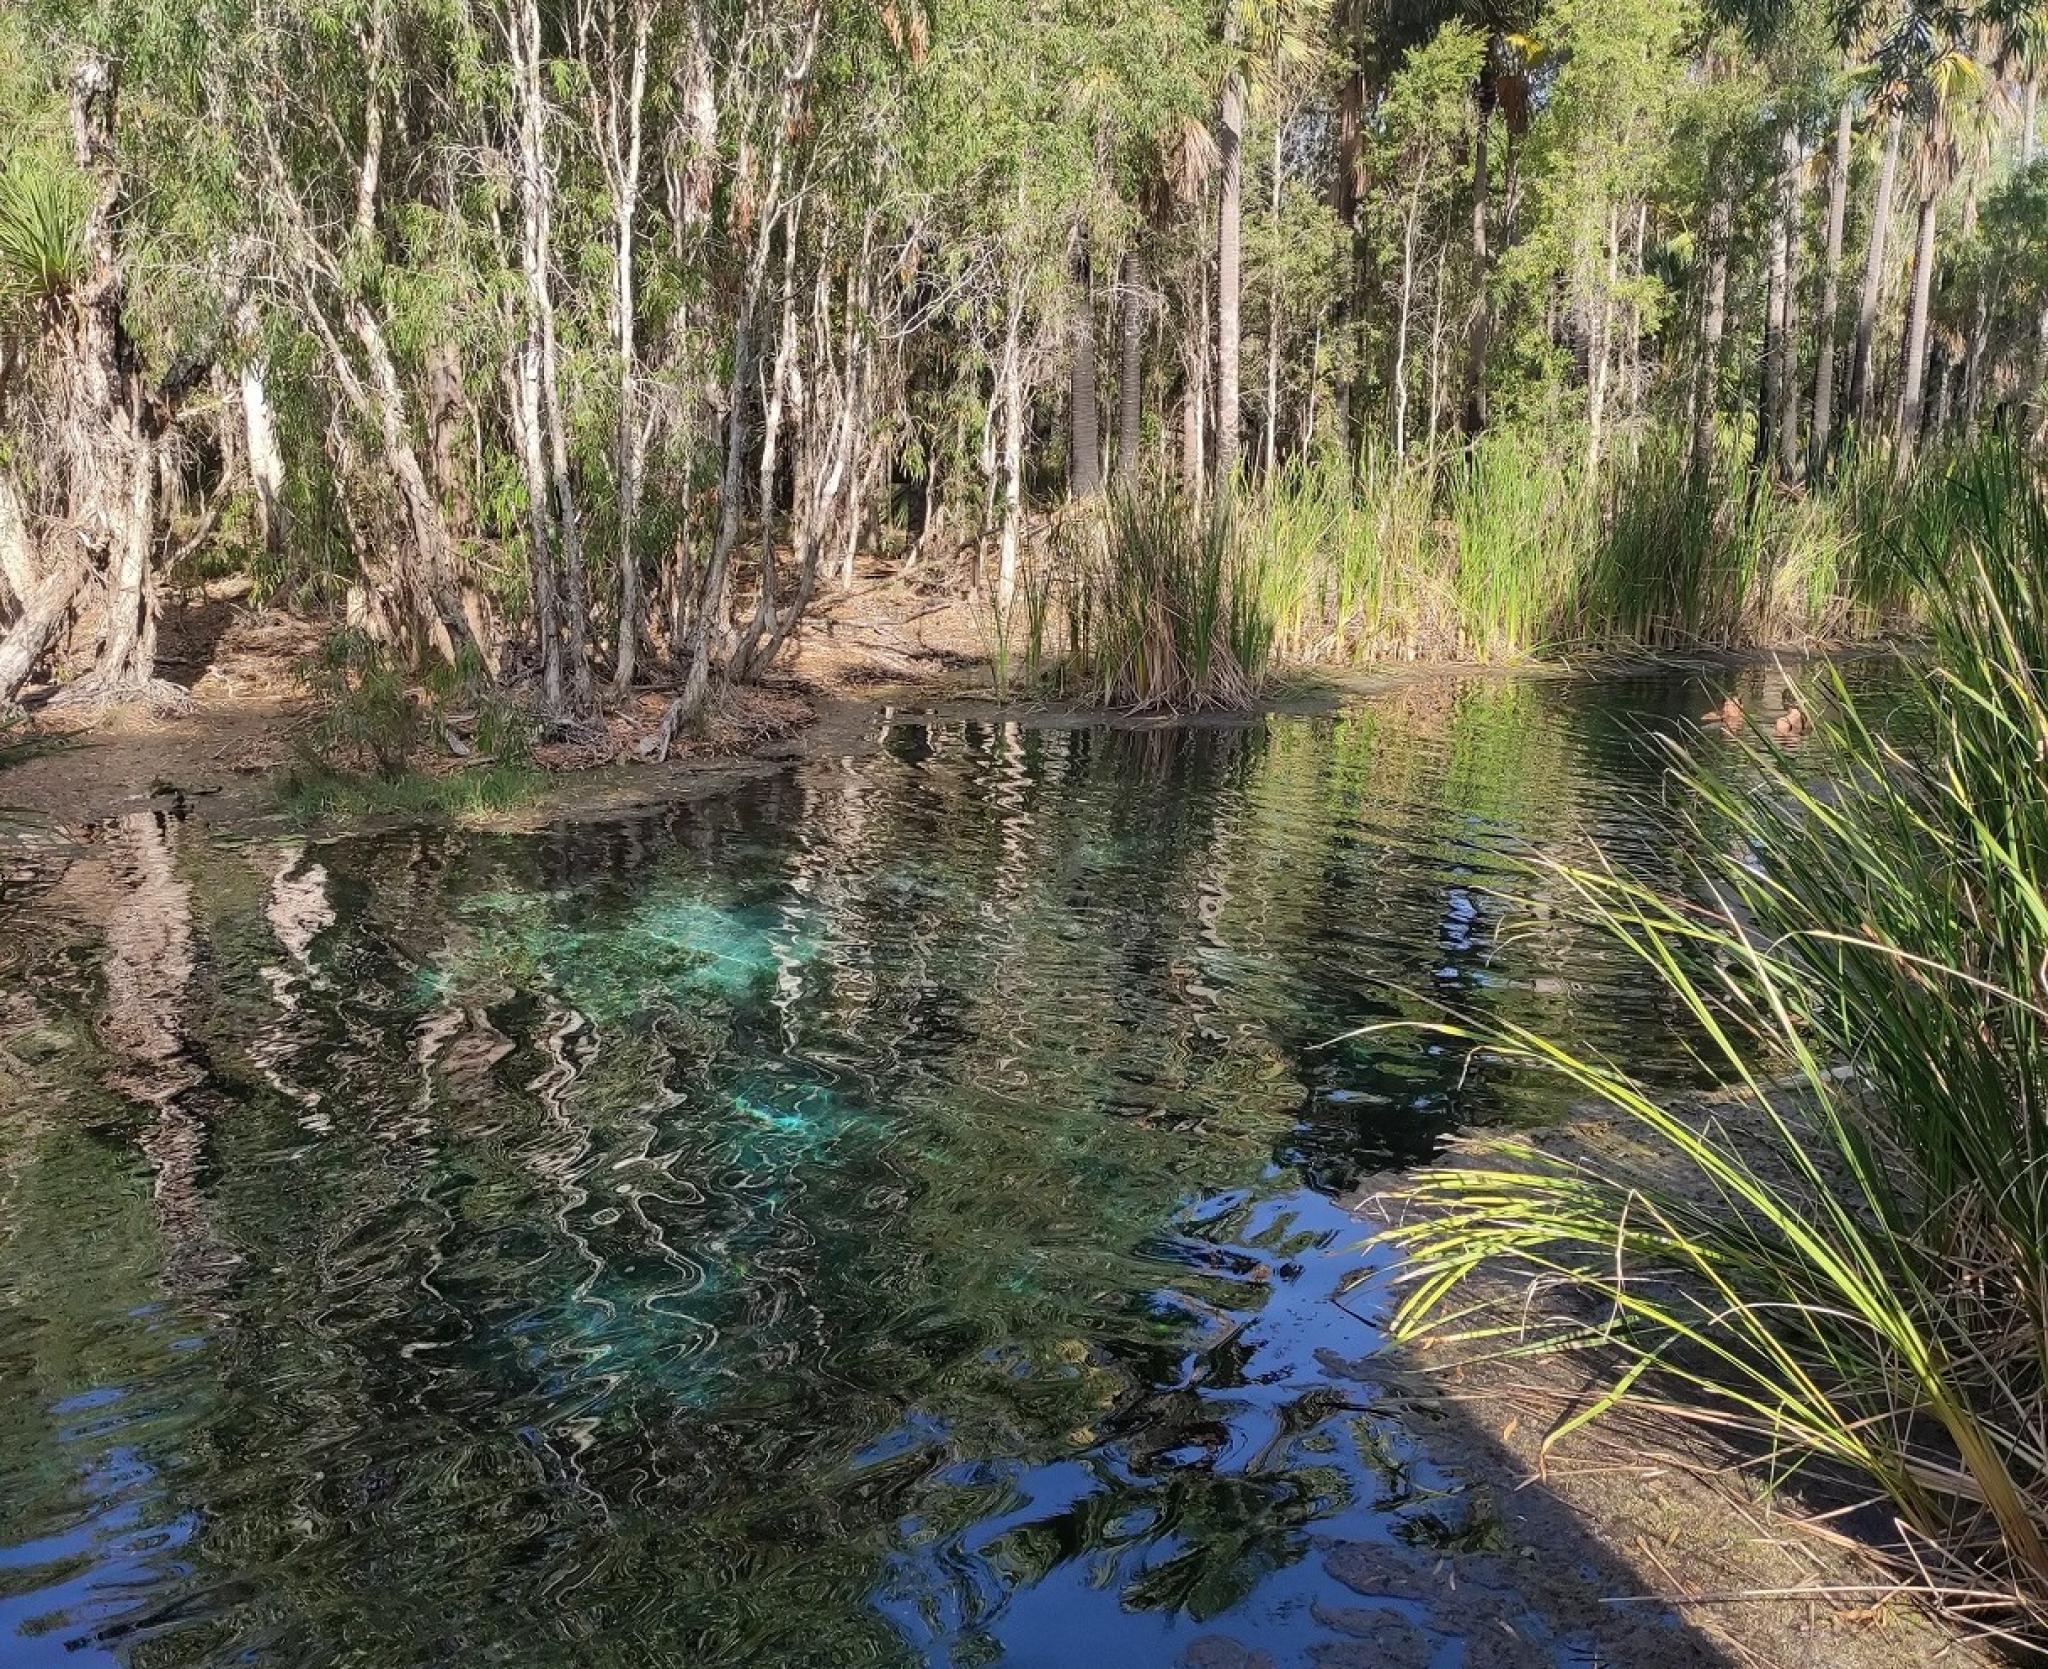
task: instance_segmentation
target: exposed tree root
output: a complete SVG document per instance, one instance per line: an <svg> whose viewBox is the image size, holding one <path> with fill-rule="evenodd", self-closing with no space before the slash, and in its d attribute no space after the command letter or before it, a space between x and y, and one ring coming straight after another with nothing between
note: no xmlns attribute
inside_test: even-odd
<svg viewBox="0 0 2048 1669"><path fill-rule="evenodd" d="M92 674L60 689L48 702L50 708L99 713L119 708L139 708L158 715L190 712L195 702L188 689L160 678L136 679L128 678L104 679Z"/></svg>
<svg viewBox="0 0 2048 1669"><path fill-rule="evenodd" d="M642 760L665 764L677 733L705 705L700 699L693 705L687 693L670 701L656 730L638 741L635 751Z"/></svg>

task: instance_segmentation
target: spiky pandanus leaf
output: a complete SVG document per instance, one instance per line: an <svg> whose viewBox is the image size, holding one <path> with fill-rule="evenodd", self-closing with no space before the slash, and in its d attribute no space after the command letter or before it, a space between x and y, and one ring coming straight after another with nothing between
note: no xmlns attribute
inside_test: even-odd
<svg viewBox="0 0 2048 1669"><path fill-rule="evenodd" d="M0 301L17 308L36 309L55 305L75 288L83 277L86 261L83 238L86 207L85 194L77 178L68 171L19 158L0 172Z"/></svg>

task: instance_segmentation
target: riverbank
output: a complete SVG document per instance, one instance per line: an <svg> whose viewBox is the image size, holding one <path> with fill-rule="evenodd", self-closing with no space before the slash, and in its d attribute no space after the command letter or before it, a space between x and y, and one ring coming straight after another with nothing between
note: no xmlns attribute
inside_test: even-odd
<svg viewBox="0 0 2048 1669"><path fill-rule="evenodd" d="M1710 681L1811 658L1814 647L1687 654L1588 653L1505 665L1423 660L1284 673L1251 710L1180 715L1125 715L1065 699L998 698L993 689L987 621L958 589L877 573L820 600L785 661L757 684L718 691L700 729L678 737L666 760L642 758L637 745L657 731L668 692L652 688L608 705L602 734L545 744L489 782L493 761L422 749L396 787L357 773L329 771L314 742L322 710L301 679L326 634L321 624L202 595L166 614L163 660L189 697L181 711L80 714L46 704L50 689L31 692L29 724L0 739L0 816L19 830L103 821L181 797L216 823L345 831L427 818L512 830L617 815L716 792L724 785L804 759L858 753L878 742L881 724L893 715L949 720L1001 718L1038 727L1239 727L1275 713L1321 713L1385 690L1452 679L1637 677L1686 672Z"/></svg>
<svg viewBox="0 0 2048 1669"><path fill-rule="evenodd" d="M2006 1662L1985 1642L1969 1640L1886 1576L1874 1554L1892 1526L1857 1497L1784 1474L1773 1489L1764 1457L1715 1440L1700 1427L1631 1402L1551 1438L1606 1394L1615 1370L1589 1353L1489 1359L1485 1346L1431 1341L1384 1347L1348 1369L1425 1439L1434 1462L1478 1487L1499 1490L1503 1536L1510 1546L1538 1550L1573 1545L1595 1550L1552 1594L1609 1648L1612 1662L1651 1666L1701 1663L1879 1669L1902 1663L1947 1663L1966 1669ZM1567 1161L1624 1161L1699 1188L1621 1121L1590 1108L1568 1121L1513 1137ZM1532 1297L1520 1284L1490 1281L1474 1285L1460 1330L1516 1329ZM1360 1273L1345 1302L1363 1313L1384 1313L1399 1298L1400 1265L1382 1258ZM1394 1220L1385 1191L1401 1181L1390 1176L1365 1181L1342 1201L1369 1238ZM1732 1097L1693 1103L1696 1116L1737 1128L1755 1109ZM1452 1168L1475 1163L1491 1131L1469 1131L1439 1162ZM1681 1618L1693 1638L1681 1647L1669 1626Z"/></svg>
<svg viewBox="0 0 2048 1669"><path fill-rule="evenodd" d="M493 762L423 748L409 765L405 792L379 794L374 778L336 774L362 792L328 799L298 790L328 773L315 736L322 710L301 676L327 635L325 625L202 595L165 616L162 661L188 696L180 710L80 713L49 704L50 687L29 691L27 724L0 738L0 815L19 827L83 824L126 815L175 797L202 806L209 821L233 825L310 825L330 833L433 815L437 796L423 786L441 782L451 805L463 802L457 788ZM455 820L532 828L561 818L611 815L709 792L742 776L818 753L854 750L891 693L944 702L973 688L982 662L972 611L950 590L934 597L897 578L871 578L821 602L785 663L757 684L717 691L701 728L679 737L665 760L639 758L635 745L658 728L668 692L653 688L608 705L602 734L535 746L508 794Z"/></svg>

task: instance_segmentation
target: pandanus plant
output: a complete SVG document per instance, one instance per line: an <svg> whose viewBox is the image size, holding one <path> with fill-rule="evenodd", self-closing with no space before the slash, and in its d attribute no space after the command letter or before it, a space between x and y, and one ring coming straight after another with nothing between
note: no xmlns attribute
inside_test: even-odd
<svg viewBox="0 0 2048 1669"><path fill-rule="evenodd" d="M73 173L23 157L0 171L0 308L40 324L49 321L83 279L86 263L83 241L85 202L82 185Z"/></svg>

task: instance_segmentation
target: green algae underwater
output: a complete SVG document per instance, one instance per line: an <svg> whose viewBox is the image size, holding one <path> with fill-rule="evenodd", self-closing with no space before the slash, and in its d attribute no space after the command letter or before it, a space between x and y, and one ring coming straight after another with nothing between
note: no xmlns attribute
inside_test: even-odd
<svg viewBox="0 0 2048 1669"><path fill-rule="evenodd" d="M1355 1364L1377 1343L1350 1194L1460 1123L1556 1112L1549 1090L1410 1038L1330 1039L1443 998L1685 1071L1674 1019L1598 938L1541 912L1502 935L1496 891L1526 849L1669 855L1648 724L1699 710L1707 684L1679 677L1623 683L1438 681L1320 715L1147 731L898 722L866 756L813 761L666 814L511 836L427 828L307 846L141 813L72 848L21 848L0 883L0 1653L10 1665L1179 1663L1220 1634L1296 1662L1318 1650L1343 1548L1419 1563L1500 1553L1483 1493L1437 1464ZM1425 1663L1464 1661L1458 1615L1434 1611L1415 1578L1391 1617ZM1504 1588L1500 1614L1541 1662L1586 1662L1588 1643Z"/></svg>

